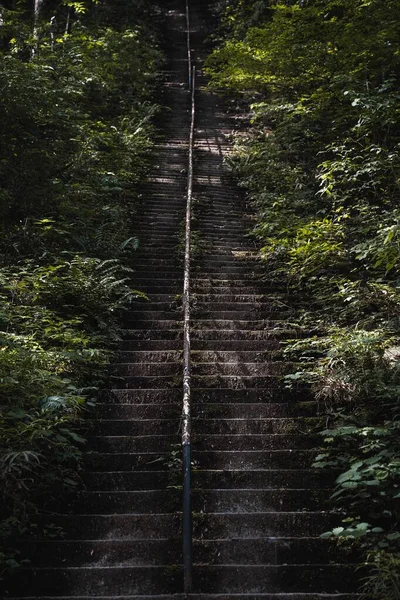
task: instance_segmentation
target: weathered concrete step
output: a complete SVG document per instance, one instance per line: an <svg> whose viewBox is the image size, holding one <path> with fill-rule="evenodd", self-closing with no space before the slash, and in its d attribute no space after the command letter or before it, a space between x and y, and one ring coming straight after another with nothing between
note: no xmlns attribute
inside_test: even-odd
<svg viewBox="0 0 400 600"><path fill-rule="evenodd" d="M121 345L132 342L136 343L139 339L147 342L151 342L157 345L159 341L179 340L179 341L183 339L183 329L174 327L170 329L158 329L154 330L134 329L125 328L122 332L123 340L122 338Z"/></svg>
<svg viewBox="0 0 400 600"><path fill-rule="evenodd" d="M192 383L194 388L220 388L243 389L250 389L257 388L262 389L271 388L278 388L281 381L281 378L277 375L264 376L250 375L246 376L242 375L222 375L217 374L213 375L192 375Z"/></svg>
<svg viewBox="0 0 400 600"><path fill-rule="evenodd" d="M278 349L282 347L282 342L275 339L242 340L238 339L232 339L233 335L231 339L206 339L202 340L196 339L192 340L192 355L195 360L200 362L201 359L217 355L220 353L228 353L232 356L238 353L242 355L246 352L252 353L254 358L259 354L270 357L274 355ZM237 332L231 332L232 334Z"/></svg>
<svg viewBox="0 0 400 600"><path fill-rule="evenodd" d="M361 600L362 596L358 594L336 593L331 594L323 592L321 593L279 593L257 593L256 595L252 594L243 593L224 595L226 594L191 594L191 600ZM138 598L138 600L151 600L148 598ZM167 600L167 598L161 598L161 597L156 600Z"/></svg>
<svg viewBox="0 0 400 600"><path fill-rule="evenodd" d="M231 302L240 303L246 303L251 306L262 305L266 303L280 307L281 306L285 307L289 300L278 297L273 294L256 294L244 293L234 294L230 293L217 294L196 293L194 297L197 303L208 302L218 306L218 303L233 303Z"/></svg>
<svg viewBox="0 0 400 600"><path fill-rule="evenodd" d="M177 319L169 318L171 319L157 320L140 320L138 319L134 321L131 318L126 324L126 331L129 330L128 336L133 330L140 329L148 331L147 339L155 339L151 337L154 331L155 330L174 329L178 329L182 332L182 322Z"/></svg>
<svg viewBox="0 0 400 600"><path fill-rule="evenodd" d="M124 390L128 389L132 390L143 389L157 389L162 390L178 388L182 389L182 383L180 375L158 376L152 376L123 377L113 377L111 383L113 390L120 389Z"/></svg>
<svg viewBox="0 0 400 600"><path fill-rule="evenodd" d="M26 544L26 550L33 566L47 565L48 567L61 566L67 564L71 567L102 566L130 566L134 564L138 566L144 565L171 564L181 564L182 560L180 538L169 537L165 539L147 540L124 541L118 540L69 541L55 540L44 540Z"/></svg>
<svg viewBox="0 0 400 600"><path fill-rule="evenodd" d="M177 324L182 318L182 310L175 308L167 308L166 310L160 311L147 310L144 306L142 310L130 311L124 316L124 323L127 328L145 327L152 328L146 324L158 322L163 323L168 323L174 320Z"/></svg>
<svg viewBox="0 0 400 600"><path fill-rule="evenodd" d="M158 471L153 470L117 471L86 471L82 473L81 477L88 491L135 491L144 490L165 489L172 485L180 485L182 481L180 470L176 471L168 468L161 465ZM133 513L133 510L128 511Z"/></svg>
<svg viewBox="0 0 400 600"><path fill-rule="evenodd" d="M182 402L168 403L158 404L154 403L146 404L129 404L123 403L119 404L113 403L104 404L96 403L95 418L102 420L110 419L110 421L124 419L122 420L141 419L148 420L153 419L157 420L164 419L179 419L182 409Z"/></svg>
<svg viewBox="0 0 400 600"><path fill-rule="evenodd" d="M181 456L181 449L178 444L175 449L163 452L157 451L139 452L141 453L129 452L89 452L85 454L84 459L85 468L90 471L129 471L140 470L155 471L171 467L175 464L179 469Z"/></svg>
<svg viewBox="0 0 400 600"><path fill-rule="evenodd" d="M193 404L192 415L196 425L199 419L278 419L316 417L318 406L316 402L298 403L294 402L264 403L239 402L211 403L198 402L201 398ZM114 402L106 403L97 403L95 413L95 419L121 419L125 420L136 419L156 419L175 418L180 415L182 407L182 398L177 397L175 403L167 402L159 404L154 402L149 404L139 403Z"/></svg>
<svg viewBox="0 0 400 600"><path fill-rule="evenodd" d="M265 376L281 376L299 370L296 363L277 361L276 362L264 363L260 362L252 363L221 362L217 363L194 363L192 369L193 376L236 376L240 377L244 376L249 377L253 375L256 377ZM182 371L182 361L175 362L123 363L115 363L110 368L110 372L124 378L124 381L128 382L133 377L179 376Z"/></svg>
<svg viewBox="0 0 400 600"><path fill-rule="evenodd" d="M268 301L264 302L248 301L248 302L229 299L229 295L224 297L228 299L223 302L214 301L210 299L203 300L199 300L196 295L194 306L195 314L206 312L215 313L212 318L219 318L215 315L219 313L232 312L236 312L254 315L257 310L261 310L262 312L267 314L271 312L278 313L276 314L282 313L287 314L293 310L288 306L278 306L275 304Z"/></svg>
<svg viewBox="0 0 400 600"><path fill-rule="evenodd" d="M153 343L154 349L150 350L120 351L118 354L118 360L122 363L148 363L171 362L177 362L182 360L182 350L161 350L157 349L158 345Z"/></svg>
<svg viewBox="0 0 400 600"><path fill-rule="evenodd" d="M208 341L212 342L217 341L265 341L266 344L280 340L300 338L300 331L286 327L284 323L274 324L264 329L234 329L221 327L220 329L208 328L204 324L203 329L192 328L192 336L193 344L200 340Z"/></svg>
<svg viewBox="0 0 400 600"><path fill-rule="evenodd" d="M181 339L162 339L156 340L123 340L118 343L121 353L130 352L148 351L149 352L155 351L159 352L163 351L170 352L175 351L180 352L183 346Z"/></svg>
<svg viewBox="0 0 400 600"><path fill-rule="evenodd" d="M68 504L69 509L79 514L125 514L130 513L141 514L174 513L181 509L182 500L180 492L172 489L168 490L162 489L146 490L136 491L109 491L105 492L93 491L95 492L87 491L81 492L74 497Z"/></svg>
<svg viewBox="0 0 400 600"><path fill-rule="evenodd" d="M242 435L200 434L195 431L193 434L193 442L198 449L205 449L217 451L236 450L234 451L269 450L282 450L289 449L293 450L308 449L314 448L318 442L317 437L307 436L300 434L276 434Z"/></svg>
<svg viewBox="0 0 400 600"><path fill-rule="evenodd" d="M191 594L191 600L366 600L364 595L353 593L335 593L331 594L324 593L286 593L268 594L270 593L252 594L243 593L224 595L226 594ZM186 600L187 598L183 594L153 595L141 595L132 595L118 596L118 600ZM115 596L83 596L76 595L63 597L66 600L96 600L115 600ZM56 596L45 596L41 594L40 597L36 596L24 596L24 600L55 600ZM21 597L14 597L15 600L21 600Z"/></svg>
<svg viewBox="0 0 400 600"><path fill-rule="evenodd" d="M210 319L196 318L193 323L193 330L201 329L214 330L224 329L257 331L259 330L266 331L270 334L269 337L273 337L273 330L278 329L282 330L286 324L286 320L280 320L278 315L276 319L252 319L254 320L247 319L243 320L230 318L224 319Z"/></svg>
<svg viewBox="0 0 400 600"><path fill-rule="evenodd" d="M138 311L145 312L143 311L152 312L164 312L174 310L179 310L181 302L181 299L176 300L170 296L170 300L167 302L156 302L151 299L149 300L138 300L132 303L132 310L128 311L127 313L128 317L132 311L134 313Z"/></svg>
<svg viewBox="0 0 400 600"><path fill-rule="evenodd" d="M311 391L307 388L302 388L299 386L293 390L284 387L270 388L237 389L227 388L216 389L208 388L192 388L192 395L196 402L203 404L207 402L223 404L230 403L266 403L291 402L294 404L301 402L310 402L314 400ZM168 403L180 403L182 399L182 395L181 386L173 388L165 389L150 389L146 388L136 389L121 389L105 390L101 392L99 397L101 401L110 403L110 402L131 404L142 403L159 403L163 402Z"/></svg>
<svg viewBox="0 0 400 600"><path fill-rule="evenodd" d="M150 294L149 300L142 300L138 299L135 303L137 302L139 306L145 305L150 302L153 307L156 303L161 303L169 305L173 303L181 302L181 294L175 294L162 293L158 294Z"/></svg>
<svg viewBox="0 0 400 600"><path fill-rule="evenodd" d="M194 583L195 589L204 592L214 593L220 591L226 593L237 593L241 592L257 594L264 592L267 588L269 593L276 592L318 592L322 589L328 593L356 591L357 579L354 572L354 567L346 565L308 565L300 564L285 566L274 566L268 565L241 566L243 565L196 566L194 573Z"/></svg>
<svg viewBox="0 0 400 600"><path fill-rule="evenodd" d="M265 319L272 320L281 320L289 317L292 313L292 311L286 310L277 310L272 307L267 306L264 308L255 306L251 309L247 310L240 310L240 308L234 308L231 310L223 310L219 311L213 309L212 304L209 304L210 308L195 307L192 313L192 319L194 323L201 322L208 319L217 322L225 320L229 320L241 322Z"/></svg>
<svg viewBox="0 0 400 600"><path fill-rule="evenodd" d="M192 370L193 375L205 375L209 376L216 375L247 376L261 376L272 375L280 376L297 371L304 367L303 363L300 363L301 367L296 363L280 361L266 363L262 362L247 362L213 362L193 363Z"/></svg>
<svg viewBox="0 0 400 600"><path fill-rule="evenodd" d="M175 280L162 278L152 279L140 277L142 278L135 280L135 287L143 291L151 298L153 294L166 294L173 295L177 296L183 294L183 283L179 280Z"/></svg>
<svg viewBox="0 0 400 600"><path fill-rule="evenodd" d="M174 404L181 403L182 399L182 391L179 389L168 389L164 390L160 389L142 389L138 390L105 390L100 393L99 399L103 402L107 403L128 404L148 404L153 403L157 404L161 403L170 404Z"/></svg>
<svg viewBox="0 0 400 600"><path fill-rule="evenodd" d="M158 266L161 269L169 269L178 270L181 268L177 261L177 258L173 256L169 258L165 258L165 253L163 258L159 257L152 257L145 255L142 257L137 256L134 265L135 271L148 270Z"/></svg>
<svg viewBox="0 0 400 600"><path fill-rule="evenodd" d="M226 266L241 266L250 270L252 270L260 266L260 262L253 257L243 257L237 256L233 253L225 250L223 254L220 250L218 254L210 253L209 255L205 248L201 254L193 259L192 265L195 270L197 266L203 267L207 270L207 266L218 267L222 269Z"/></svg>
<svg viewBox="0 0 400 600"><path fill-rule="evenodd" d="M131 437L133 436L115 436L111 435L97 436L86 436L88 442L88 446L94 451L106 453L131 453L156 452L165 453L169 451L171 447L180 443L181 435L152 435L142 436Z"/></svg>
<svg viewBox="0 0 400 600"><path fill-rule="evenodd" d="M218 489L236 489L240 488L253 489L263 489L267 487L287 489L311 488L319 488L333 482L331 473L321 473L316 470L311 468L283 469L270 469L266 468L249 471L243 470L223 470L218 468L214 470L193 470L193 488ZM126 477L127 483L132 477L133 473L127 473ZM163 479L160 472L160 480ZM110 480L114 474L110 474ZM142 480L147 480L144 476Z"/></svg>
<svg viewBox="0 0 400 600"><path fill-rule="evenodd" d="M210 469L218 467L224 470L243 470L247 471L261 469L283 469L310 468L317 451L312 450L297 450L287 449L282 450L248 451L244 450L236 451L231 450L221 451L206 450L200 451L193 451L193 458L199 469Z"/></svg>
<svg viewBox="0 0 400 600"><path fill-rule="evenodd" d="M356 553L346 549L339 550L336 546L318 537L301 537L297 538L289 537L257 537L244 539L243 538L214 540L203 539L194 541L194 559L196 563L213 564L268 564L273 565L297 563L300 557L303 564L321 564L333 561L337 562L354 563L357 559ZM274 600L279 600L279 596Z"/></svg>
<svg viewBox="0 0 400 600"><path fill-rule="evenodd" d="M281 294L283 290L267 283L259 282L244 282L249 284L247 285L240 285L238 280L230 282L226 280L216 281L211 281L206 279L198 280L192 278L192 292L193 296L206 295L240 295L245 291L250 294L259 295L263 295L270 294L275 292Z"/></svg>
<svg viewBox="0 0 400 600"><path fill-rule="evenodd" d="M177 264L175 260L168 264L162 263L159 261L154 261L152 264L149 260L147 263L141 264L135 263L134 268L135 272L140 276L140 273L144 272L146 273L150 273L154 272L155 274L159 273L163 273L168 276L171 274L177 277L182 278L182 270Z"/></svg>
<svg viewBox="0 0 400 600"><path fill-rule="evenodd" d="M332 519L328 513L318 512L294 512L272 511L270 512L233 513L206 513L194 516L194 537L200 539L216 540L221 539L245 539L257 537L269 537L274 538L279 537L318 537L332 525Z"/></svg>
<svg viewBox="0 0 400 600"><path fill-rule="evenodd" d="M176 419L147 419L141 418L127 421L124 419L118 420L109 418L104 420L98 419L91 421L90 432L94 435L132 435L130 436L155 434L164 435L171 435L179 430L180 416L179 413Z"/></svg>
<svg viewBox="0 0 400 600"><path fill-rule="evenodd" d="M211 263L211 261L207 262L203 260L203 262L192 265L192 272L194 276L206 274L208 276L214 276L214 274L224 276L227 276L222 278L229 278L236 274L238 279L241 276L247 278L251 276L257 277L262 275L264 271L261 267L254 266L250 269L249 265L241 264L233 264L231 265L227 264L222 266L218 264Z"/></svg>
<svg viewBox="0 0 400 600"><path fill-rule="evenodd" d="M236 287L244 287L246 283L250 283L253 286L257 285L257 280L253 272L248 272L243 269L243 273L240 273L242 277L238 277L238 274L234 272L231 273L226 271L221 272L217 271L194 271L192 275L193 277L193 284L197 285L203 282L205 283L210 282L212 286L216 282L226 282ZM264 284L263 283L260 279L260 284ZM241 281L242 286L240 284Z"/></svg>
<svg viewBox="0 0 400 600"><path fill-rule="evenodd" d="M320 491L305 489L266 489L262 490L244 489L214 489L212 490L192 489L192 503L194 512L207 514L210 513L261 513L279 511L315 511L316 507L321 506L322 494Z"/></svg>
<svg viewBox="0 0 400 600"><path fill-rule="evenodd" d="M306 434L316 431L321 419L310 417L306 419L301 417L295 418L290 418L284 417L282 418L235 418L231 419L225 418L199 418L193 421L193 426L200 435L203 433L214 434L233 434L237 435L244 434L293 434L297 433ZM112 420L110 427L116 422ZM155 430L158 430L157 425L155 425Z"/></svg>
<svg viewBox="0 0 400 600"><path fill-rule="evenodd" d="M18 576L11 581L10 585L13 595L17 594L22 597L31 594L32 589L41 590L45 589L47 594L62 597L80 595L111 595L118 589L118 595L151 594L160 594L166 591L177 592L182 589L182 575L180 566L173 568L167 566L151 565L152 566L108 567L96 566L68 568L39 568L35 570L21 569Z"/></svg>
<svg viewBox="0 0 400 600"><path fill-rule="evenodd" d="M91 540L95 541L104 540L116 540L120 541L129 540L134 541L141 540L145 541L169 538L178 541L180 537L180 516L175 514L156 514L152 515L144 514L108 515L99 514L95 515L61 515L55 514L51 516L51 521L54 526L63 528L65 540ZM42 520L48 523L49 518L47 514Z"/></svg>
<svg viewBox="0 0 400 600"><path fill-rule="evenodd" d="M176 362L170 362L166 363L160 362L138 363L116 363L112 365L112 372L117 374L122 377L127 378L135 377L152 376L171 376L180 375L182 371L182 364L180 360Z"/></svg>

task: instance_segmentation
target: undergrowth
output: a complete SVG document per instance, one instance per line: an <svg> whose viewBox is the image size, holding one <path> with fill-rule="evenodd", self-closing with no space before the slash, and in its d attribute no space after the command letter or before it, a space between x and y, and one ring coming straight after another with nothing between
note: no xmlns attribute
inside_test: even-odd
<svg viewBox="0 0 400 600"><path fill-rule="evenodd" d="M48 525L44 531L39 531L34 515L48 511L52 501L79 486L79 465L85 441L79 428L106 376L106 367L113 342L119 337L121 313L142 293L134 289L133 254L140 241L131 233L139 198L138 185L146 173L154 132L152 118L157 110L154 100L157 70L162 60L155 33L158 16L156 4L141 2L39 2L41 10L35 17L26 2L5 3L0 9L0 218L0 538L0 577L25 562L16 547L18 538L32 534L40 537L58 534Z"/></svg>
<svg viewBox="0 0 400 600"><path fill-rule="evenodd" d="M358 550L363 566L362 590L377 600L400 599L400 540L399 517L400 481L400 282L400 234L398 201L400 169L400 63L399 4L390 0L312 0L281 3L250 0L221 1L221 26L218 47L209 58L207 68L213 86L228 95L248 114L247 129L235 138L236 151L229 164L255 207L257 222L253 232L268 279L287 283L304 337L288 343L285 353L305 366L285 379L288 387L296 381L308 382L326 413L327 426L321 433L321 449L314 468L339 471L330 505L341 518L341 524L323 535Z"/></svg>

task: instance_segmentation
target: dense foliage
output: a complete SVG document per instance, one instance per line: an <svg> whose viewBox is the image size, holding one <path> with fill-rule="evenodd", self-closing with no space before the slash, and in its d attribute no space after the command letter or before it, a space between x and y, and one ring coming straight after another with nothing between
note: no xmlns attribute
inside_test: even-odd
<svg viewBox="0 0 400 600"><path fill-rule="evenodd" d="M221 5L221 40L207 63L213 86L225 92L249 115L247 129L236 136L236 153L231 164L256 207L257 223L254 229L269 280L287 282L302 339L289 344L285 352L304 363L304 369L287 377L287 386L304 379L309 382L327 415L327 428L322 434L323 448L314 465L319 468L339 470L332 502L343 523L324 535L360 549L366 566L365 589L376 599L400 598L400 531L399 527L400 471L400 217L398 200L400 184L400 3L394 0L291 0L286 2L250 0L225 0Z"/></svg>
<svg viewBox="0 0 400 600"><path fill-rule="evenodd" d="M145 175L153 131L151 120L156 110L153 99L157 72L161 58L154 32L157 13L148 1L118 1L108 2L36 2L33 12L25 2L4 3L0 8L0 304L0 502L1 522L0 575L23 560L14 547L15 539L34 530L33 513L48 510L48 503L77 485L79 460L84 441L78 427L104 378L111 341L117 337L121 311L140 293L132 289L132 254L138 243L131 231L138 202L138 184Z"/></svg>

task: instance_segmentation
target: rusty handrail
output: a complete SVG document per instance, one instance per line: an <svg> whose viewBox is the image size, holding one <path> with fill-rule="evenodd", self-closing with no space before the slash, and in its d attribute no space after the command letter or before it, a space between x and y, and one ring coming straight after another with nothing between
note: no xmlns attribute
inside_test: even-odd
<svg viewBox="0 0 400 600"><path fill-rule="evenodd" d="M192 76L193 72L192 67L192 56L191 49L190 26L190 19L189 4L189 0L186 0L186 22L187 44L187 51L188 73L188 78L189 90L193 89L192 88Z"/></svg>
<svg viewBox="0 0 400 600"><path fill-rule="evenodd" d="M184 334L183 357L184 361L183 374L183 394L182 427L183 467L183 556L184 578L184 593L188 594L191 590L192 584L192 522L191 499L191 372L190 349L190 266L191 234L191 219L193 175L194 134L195 112L195 68L193 66L191 80L191 120L189 144L189 155L186 214L185 241L184 280L183 305L183 318Z"/></svg>

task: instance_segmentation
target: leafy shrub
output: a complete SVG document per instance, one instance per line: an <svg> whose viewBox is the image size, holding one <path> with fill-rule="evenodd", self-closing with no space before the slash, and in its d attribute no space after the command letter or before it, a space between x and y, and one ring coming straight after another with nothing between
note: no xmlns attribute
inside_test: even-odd
<svg viewBox="0 0 400 600"><path fill-rule="evenodd" d="M290 342L285 353L303 363L304 368L285 377L288 388L298 381L308 382L326 413L327 424L315 468L331 469L337 479L331 506L343 522L324 536L360 549L366 571L365 591L377 599L400 597L398 576L399 540L400 449L399 445L400 329L398 200L400 125L399 101L400 39L396 21L399 17L399 5L391 0L349 0L326 3L322 0L260 3L256 0L223 1L219 45L208 59L207 68L213 87L234 96L248 114L247 131L236 136L235 155L228 161L253 203L257 221L252 233L259 245L267 280L286 281L303 339Z"/></svg>
<svg viewBox="0 0 400 600"><path fill-rule="evenodd" d="M38 18L33 19L28 4L17 2L14 10L0 9L0 131L0 217L0 514L0 577L26 560L16 547L17 540L26 535L55 536L63 533L49 524L40 532L34 518L39 511L50 511L54 502L79 485L80 460L84 446L84 418L94 408L96 394L107 379L107 368L114 341L118 339L122 314L137 297L146 297L132 288L134 253L140 241L131 231L139 201L139 185L146 173L155 130L152 119L159 108L154 102L158 68L162 59L154 30L158 10L147 2L43 2Z"/></svg>

